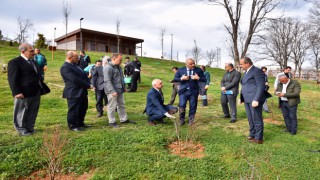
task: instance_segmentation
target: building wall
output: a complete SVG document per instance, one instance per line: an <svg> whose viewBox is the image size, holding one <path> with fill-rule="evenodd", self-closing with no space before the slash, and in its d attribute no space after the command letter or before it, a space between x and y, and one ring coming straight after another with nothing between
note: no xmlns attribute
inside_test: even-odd
<svg viewBox="0 0 320 180"><path fill-rule="evenodd" d="M71 41L67 43L67 50L77 50L77 44L75 40L73 41ZM57 44L57 49L61 49L64 50L66 46L66 43L59 43L61 44Z"/></svg>

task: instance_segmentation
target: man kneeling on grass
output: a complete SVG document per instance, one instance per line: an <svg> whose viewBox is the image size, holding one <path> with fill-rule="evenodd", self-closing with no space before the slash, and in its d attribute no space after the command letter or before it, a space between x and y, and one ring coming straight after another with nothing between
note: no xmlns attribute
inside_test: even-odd
<svg viewBox="0 0 320 180"><path fill-rule="evenodd" d="M161 90L163 86L162 80L158 79L153 79L152 84L153 88L150 89L147 95L147 102L146 106L145 111L148 116L148 123L153 126L156 125L155 121L157 121L160 123L164 123L163 118L167 117L173 120L175 117L171 115L175 113L178 111L178 108L170 105L164 105L164 99L163 94Z"/></svg>

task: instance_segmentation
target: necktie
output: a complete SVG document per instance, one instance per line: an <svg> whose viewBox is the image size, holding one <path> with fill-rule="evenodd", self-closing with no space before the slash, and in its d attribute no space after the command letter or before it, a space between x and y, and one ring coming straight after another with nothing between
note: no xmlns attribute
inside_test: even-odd
<svg viewBox="0 0 320 180"><path fill-rule="evenodd" d="M160 96L161 94L162 101L164 101L164 99L163 94L161 90L159 90Z"/></svg>
<svg viewBox="0 0 320 180"><path fill-rule="evenodd" d="M191 76L192 74L192 70L189 70L189 74L187 75Z"/></svg>
<svg viewBox="0 0 320 180"><path fill-rule="evenodd" d="M37 68L36 67L32 61L33 60L28 59L30 60L27 60L29 64L33 67L33 68L37 73Z"/></svg>

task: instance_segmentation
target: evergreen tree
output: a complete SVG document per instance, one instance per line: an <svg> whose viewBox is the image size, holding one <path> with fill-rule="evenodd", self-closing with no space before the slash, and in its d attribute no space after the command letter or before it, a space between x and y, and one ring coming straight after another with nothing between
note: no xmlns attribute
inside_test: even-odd
<svg viewBox="0 0 320 180"><path fill-rule="evenodd" d="M38 38L35 42L35 47L38 48L44 48L46 45L46 39L43 34L38 33L37 36L38 34Z"/></svg>

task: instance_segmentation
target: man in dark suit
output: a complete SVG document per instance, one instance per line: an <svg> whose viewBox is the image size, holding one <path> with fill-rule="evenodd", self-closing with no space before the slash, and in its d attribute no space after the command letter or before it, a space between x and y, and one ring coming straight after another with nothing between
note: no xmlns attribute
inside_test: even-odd
<svg viewBox="0 0 320 180"><path fill-rule="evenodd" d="M60 70L60 72L65 84L65 87L63 93L63 98L66 98L68 103L68 113L67 117L68 125L69 129L73 131L81 131L90 126L84 125L84 120L88 106L87 89L94 88L90 83L88 78L84 71L79 67L77 66L78 60L78 54L73 51L68 51L66 55L66 59Z"/></svg>
<svg viewBox="0 0 320 180"><path fill-rule="evenodd" d="M133 61L129 63L134 67L134 70L132 76L131 86L129 90L127 91L130 92L136 92L137 90L138 85L137 84L140 79L141 82L140 75L141 67L141 63L136 56Z"/></svg>
<svg viewBox="0 0 320 180"><path fill-rule="evenodd" d="M39 108L40 102L40 91L41 87L40 78L40 70L37 64L33 59L34 51L33 47L29 44L24 43L19 46L19 48L21 55L13 59L8 63L8 79L9 83L14 99L14 116L13 114L14 121L14 125L17 131L20 135L25 136L31 135L34 133L34 129L35 123Z"/></svg>
<svg viewBox="0 0 320 180"><path fill-rule="evenodd" d="M235 123L237 120L237 112L236 99L238 94L239 88L239 84L241 76L241 73L234 69L234 67L232 63L226 63L225 66L226 71L221 81L221 104L224 114L223 118L229 118L231 117L230 123ZM228 108L228 104L229 102L229 106ZM230 110L229 112L229 108L230 106Z"/></svg>
<svg viewBox="0 0 320 180"><path fill-rule="evenodd" d="M300 83L292 79L290 79L284 74L278 76L278 78L280 83L278 85L276 90L276 94L280 99L280 105L285 122L286 126L286 131L292 133L290 134L295 135L297 131L297 109L298 105L300 102L300 96L301 88Z"/></svg>
<svg viewBox="0 0 320 180"><path fill-rule="evenodd" d="M197 107L197 101L199 93L199 86L198 82L205 82L206 80L202 70L200 68L196 67L195 68L195 63L193 59L190 58L185 61L186 67L179 68L175 75L174 80L176 82L180 82L179 91L178 90L179 98L179 105L180 121L180 125L183 125L185 122L185 114L187 101L189 101L189 125L193 125Z"/></svg>
<svg viewBox="0 0 320 180"><path fill-rule="evenodd" d="M262 107L265 100L266 99L265 94L265 76L262 70L254 66L251 59L247 57L243 57L245 58L240 59L240 64L241 68L245 71L243 78L241 80L242 87L241 94L241 102L244 102L245 107L250 127L249 131L250 133L248 139L251 142L259 144L263 144L263 135L264 125L262 115Z"/></svg>
<svg viewBox="0 0 320 180"><path fill-rule="evenodd" d="M104 82L104 76L103 72L102 61L101 60L97 60L95 63L95 66L92 72L92 85L93 85L95 89L96 99L96 108L98 113L97 117L99 117L103 116L103 101L106 97L104 90L105 83Z"/></svg>
<svg viewBox="0 0 320 180"><path fill-rule="evenodd" d="M161 122L159 123L164 123L163 118L167 117L172 119L176 118L175 117L171 115L175 113L178 111L178 108L170 105L164 105L164 98L161 90L163 86L162 80L158 79L153 79L152 84L153 88L150 89L147 95L147 102L146 106L145 111L148 116L148 121L149 125L156 125L156 121Z"/></svg>

